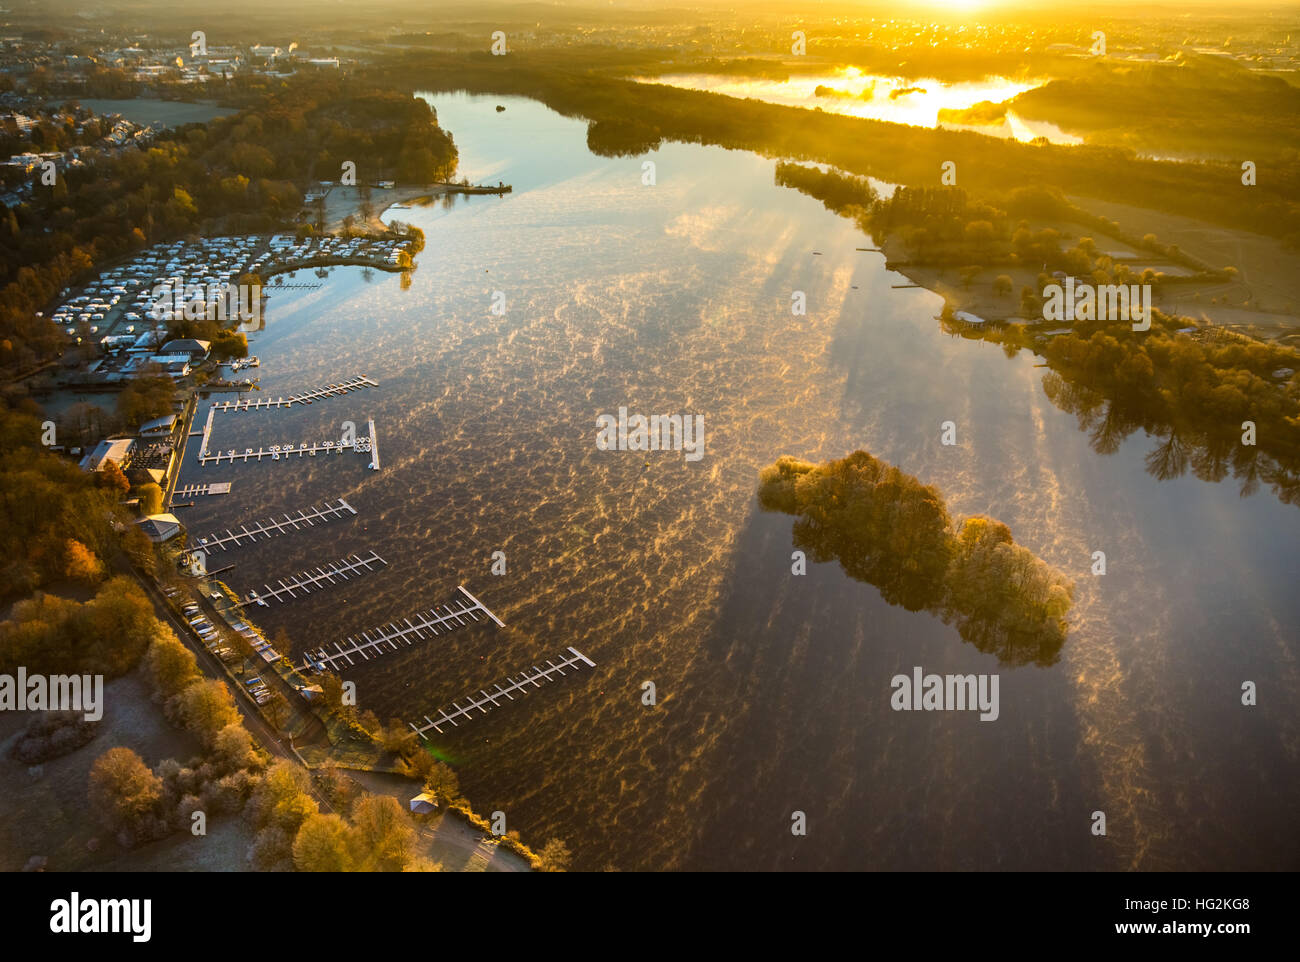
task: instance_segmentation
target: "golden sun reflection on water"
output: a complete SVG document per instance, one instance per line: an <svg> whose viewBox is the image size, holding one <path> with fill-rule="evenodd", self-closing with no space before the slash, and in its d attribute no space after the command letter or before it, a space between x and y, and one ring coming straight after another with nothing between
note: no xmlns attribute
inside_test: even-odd
<svg viewBox="0 0 1300 962"><path fill-rule="evenodd" d="M634 78L645 83L657 83L792 106L815 108L856 117L930 128L939 126L939 111L946 109L964 109L985 101L1000 103L1041 85L1039 81L1019 81L998 77L976 82L945 83L932 78L911 80L880 74L868 74L853 66L821 74L792 76L785 81L709 74L671 74L650 78ZM945 127L976 130L996 136L1028 141L1040 136L1059 144L1079 144L1083 138L1066 133L1050 122L1026 120L1009 110L1004 123L984 127L944 123ZM818 96L817 87L829 88L833 96Z"/></svg>

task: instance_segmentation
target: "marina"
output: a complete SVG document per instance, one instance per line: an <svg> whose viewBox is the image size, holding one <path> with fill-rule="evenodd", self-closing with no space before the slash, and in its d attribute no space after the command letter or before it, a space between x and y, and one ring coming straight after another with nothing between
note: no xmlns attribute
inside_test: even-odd
<svg viewBox="0 0 1300 962"><path fill-rule="evenodd" d="M476 710L482 714L487 714L491 707L497 707L501 698L514 701L514 693L525 694L529 684L538 689L558 675L564 677L566 668L580 670L582 666L595 667L595 663L571 645L567 650L569 654L561 657L558 664L548 658L544 668L535 665L514 677L507 678L504 684L495 684L492 693L481 689L477 694L469 696L467 705L461 706L454 701L449 708L438 709L437 719L430 719L428 715L423 716L426 724L418 726L414 723L407 723L421 738L427 740L426 732L432 730L442 734L442 725L460 726L456 719L469 720L478 716L470 714Z"/></svg>
<svg viewBox="0 0 1300 962"><path fill-rule="evenodd" d="M377 387L378 383L364 375L358 375L337 384L330 384L316 390L274 399L244 400L214 402L211 407L213 411L219 410L224 412L289 407L295 404L310 404L317 400L340 396L369 387ZM209 416L209 426L212 420Z"/></svg>
<svg viewBox="0 0 1300 962"><path fill-rule="evenodd" d="M354 554L340 561L329 563L327 569L317 568L313 571L307 571L277 582L278 587L264 586L264 592L249 591L246 599L236 605L240 607L256 604L268 608L268 600L284 601L286 596L291 599L296 598L298 593L308 594L326 584L334 585L341 581L348 581L350 575L357 575L374 570L375 566L387 565L385 560L372 551L366 559Z"/></svg>
<svg viewBox="0 0 1300 962"><path fill-rule="evenodd" d="M304 454L314 457L319 453L330 454L340 454L350 449L363 454L371 453L371 438L362 437L352 441L343 440L338 442L329 441L296 444L273 445L256 448L246 448L241 452L235 449L209 454L205 448L201 449L198 460L203 464L255 460L260 462L264 458L274 461L285 459L295 453L301 458Z"/></svg>
<svg viewBox="0 0 1300 962"><path fill-rule="evenodd" d="M323 506L298 511L293 514L285 514L282 520L272 519L255 523L251 528L245 524L236 532L229 528L222 534L213 534L197 539L197 546L207 550L226 550L229 546L240 547L246 542L256 542L290 530L296 531L305 526L313 526L318 521L325 521L346 516L354 516L358 513L346 500L339 498L333 503L326 502Z"/></svg>
<svg viewBox="0 0 1300 962"><path fill-rule="evenodd" d="M413 640L427 640L480 620L480 612L501 628L505 624L464 587L458 585L457 590L464 596L454 598L452 602L418 615L413 619L403 617L401 625L391 622L378 628L365 630L355 637L349 635L344 644L334 643L335 652L331 653L323 647L307 653L299 669L320 671L336 669L345 660L350 667L356 663L352 656L357 655L367 661L386 652L399 650L398 641L409 646Z"/></svg>

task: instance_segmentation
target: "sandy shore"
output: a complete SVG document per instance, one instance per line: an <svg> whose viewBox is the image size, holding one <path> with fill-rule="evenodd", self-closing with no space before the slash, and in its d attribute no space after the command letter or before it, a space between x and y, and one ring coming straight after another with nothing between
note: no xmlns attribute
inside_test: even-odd
<svg viewBox="0 0 1300 962"><path fill-rule="evenodd" d="M381 215L395 204L409 204L439 196L447 192L448 188L440 184L400 186L392 189L371 188L370 196L372 215L366 225L376 230L384 230ZM343 229L345 217L352 216L357 227L363 224L360 193L358 187L337 186L330 188L326 200L326 229L331 232Z"/></svg>

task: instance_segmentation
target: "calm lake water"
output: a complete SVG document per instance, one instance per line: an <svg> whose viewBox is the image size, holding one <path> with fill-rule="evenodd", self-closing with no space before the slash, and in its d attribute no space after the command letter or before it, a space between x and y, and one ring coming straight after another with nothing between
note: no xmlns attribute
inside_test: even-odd
<svg viewBox="0 0 1300 962"><path fill-rule="evenodd" d="M995 77L980 80L947 83L934 79L909 79L866 73L851 67L818 74L799 74L782 81L770 78L709 74L671 74L638 80L785 105L923 127L968 130L1002 138L1029 141L1042 136L1055 144L1080 144L1084 138L1067 133L1049 121L1025 119L1010 109L1003 120L992 124L972 125L938 121L941 109L966 109L983 102L1001 103L1038 86L1043 82L1024 82ZM817 95L818 86L835 91L832 96Z"/></svg>
<svg viewBox="0 0 1300 962"><path fill-rule="evenodd" d="M234 481L233 492L180 512L194 536L344 495L360 516L221 555L239 591L370 548L391 562L383 572L254 614L268 630L287 629L297 653L447 601L462 582L505 621L418 644L343 672L380 717L417 718L575 646L597 663L436 740L477 810L501 810L527 840L567 839L581 867L727 869L1207 869L1296 867L1297 721L1300 509L1191 478L1158 483L1142 460L1154 441L1139 434L1105 457L1044 394L1035 359L941 333L935 294L903 289L849 222L773 182L773 161L745 153L669 143L648 158L604 159L586 151L584 125L526 100L431 94L471 180L513 183L514 193L392 212L428 235L407 290L396 275L337 267L319 289L272 292L266 329L252 338L265 397L283 395L365 372L380 387L298 409L217 415L214 449L338 438L342 422L376 419L383 471L370 472L362 455L200 467L192 441L182 481ZM955 517L986 512L1078 583L1070 638L1052 667L1002 667L933 616L893 607L831 562L791 575L791 517L760 512L755 497L758 470L784 453L821 461L861 447L941 488ZM928 672L1000 673L1000 718L982 723L973 712L892 712L890 678L920 665ZM703 414L705 457L597 450L596 417L624 406L639 413ZM791 316L791 291L807 292L808 316ZM1240 705L1242 681L1258 684L1259 706ZM940 446L942 421L957 423L958 446ZM657 185L642 186L642 159L657 163ZM1095 550L1106 551L1108 575L1089 574ZM1106 812L1107 837L1091 835L1092 812ZM806 813L807 836L791 835L794 811ZM506 576L489 572L496 550L507 553ZM642 705L644 681L655 682L658 705ZM505 314L491 313L493 291L505 293Z"/></svg>

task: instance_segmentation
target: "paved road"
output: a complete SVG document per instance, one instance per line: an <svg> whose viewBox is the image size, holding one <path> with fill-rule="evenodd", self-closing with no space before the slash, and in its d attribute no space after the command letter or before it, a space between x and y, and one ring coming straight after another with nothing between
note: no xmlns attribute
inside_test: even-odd
<svg viewBox="0 0 1300 962"><path fill-rule="evenodd" d="M468 854L470 858L465 871L495 870L500 871L529 871L525 863L511 853L500 853L478 830L454 817L444 816L433 829L417 828L426 845L449 846ZM195 655L199 668L204 675L221 681L229 686L229 678L219 660L201 643L190 626L176 615L156 583L135 571L120 555L115 565L118 570L135 578L152 601L157 615ZM258 742L275 757L284 758L310 772L299 757L286 746L260 714L246 691L240 690L234 699L246 727ZM406 798L381 786L367 783L366 773L345 772L349 778L364 790L393 795L405 808ZM335 808L317 790L313 784L310 793L324 812L336 812ZM426 849L426 854L436 854L436 849Z"/></svg>
<svg viewBox="0 0 1300 962"><path fill-rule="evenodd" d="M202 644L188 624L184 622L172 611L164 595L153 581L140 575L120 555L114 566L120 571L134 577L152 601L158 618L171 627L179 639L195 654L199 669L204 675L229 685L230 680L219 660ZM239 690L233 698L245 726L259 743L274 756L287 759L303 767L301 760L285 745L267 722L263 719L246 690ZM317 794L313 786L312 793L324 810L333 811L327 800Z"/></svg>

